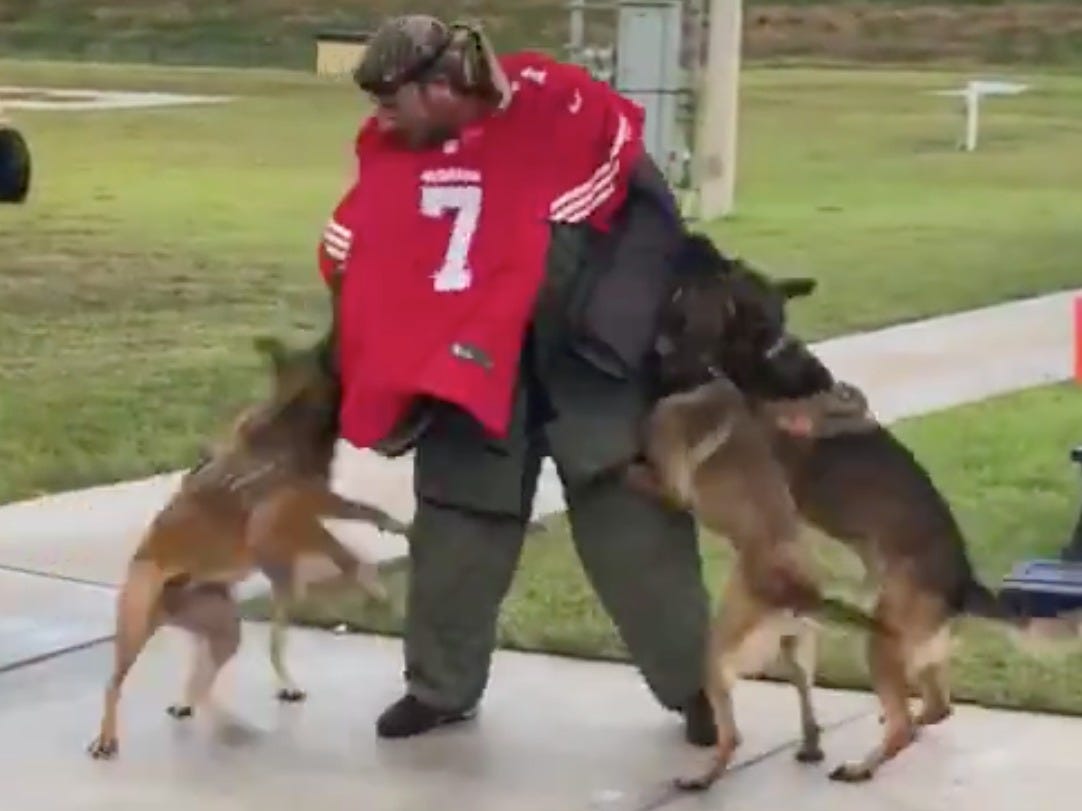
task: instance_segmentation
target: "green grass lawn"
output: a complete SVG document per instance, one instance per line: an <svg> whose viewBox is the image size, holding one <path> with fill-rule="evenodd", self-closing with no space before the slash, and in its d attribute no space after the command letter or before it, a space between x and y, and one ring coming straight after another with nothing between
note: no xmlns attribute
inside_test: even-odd
<svg viewBox="0 0 1082 811"><path fill-rule="evenodd" d="M1067 450L1082 437L1078 416L1082 395L1071 384L1030 391L905 422L896 429L927 467L951 503L968 538L969 549L981 576L992 586L1020 559L1056 555L1072 529L1079 496L1077 474L1066 460ZM612 625L590 589L568 538L566 521L561 517L551 520L547 532L528 538L521 566L503 608L498 635L502 647L624 661L627 655ZM1054 656L1034 656L1019 651L1000 628L970 620L961 621L952 664L953 691L958 699L987 705L1082 714L1082 693L1077 686L1082 664L1082 645L1053 649ZM354 628L398 634L405 595L405 569L400 563L387 572L396 610L372 609L360 595L334 600L312 598L298 606L297 621L322 627L346 623ZM818 678L822 685L862 688L868 686L863 634L825 627ZM839 544L821 539L816 551L829 590L858 596L861 568ZM726 544L705 536L701 545L709 585L716 598L730 561ZM250 617L266 616L266 604L257 598L245 608Z"/></svg>
<svg viewBox="0 0 1082 811"><path fill-rule="evenodd" d="M561 52L569 37L569 17L563 0L354 0L234 0L225 4L199 0L0 0L0 53L39 58L306 68L314 62L314 35L326 29L372 30L386 15L409 12L436 13L450 19L481 19L500 49L539 47ZM1078 65L1082 57L1079 16L1068 0L745 0L744 48L752 58L772 58L784 55L817 58L849 57L882 62L901 59L917 65L931 58L990 59L1000 63ZM585 16L588 42L612 42L617 19L613 11L596 7Z"/></svg>
<svg viewBox="0 0 1082 811"><path fill-rule="evenodd" d="M257 67L266 66L306 69L315 62L315 35L326 30L373 30L388 14L429 13L483 19L502 48L539 47L561 48L567 37L567 12L553 0L367 0L239 0L218 4L197 0L95 0L0 0L0 51L33 57Z"/></svg>
<svg viewBox="0 0 1082 811"><path fill-rule="evenodd" d="M324 294L314 268L315 247L324 222L351 173L351 142L363 105L348 85L290 72L244 72L0 61L4 84L175 90L236 95L233 104L141 111L78 113L12 111L32 144L36 185L28 205L0 210L0 502L53 490L173 469L191 460L196 448L239 404L260 392L261 370L250 339L266 331L297 338L322 326L326 315ZM820 292L800 308L797 326L808 337L819 337L1075 285L1082 246L1082 78L1051 75L1021 76L1035 84L1032 94L987 104L983 151L968 156L953 149L960 125L953 101L927 94L964 78L948 72L751 69L744 76L738 216L709 230L726 246L779 273L809 273L821 279Z"/></svg>

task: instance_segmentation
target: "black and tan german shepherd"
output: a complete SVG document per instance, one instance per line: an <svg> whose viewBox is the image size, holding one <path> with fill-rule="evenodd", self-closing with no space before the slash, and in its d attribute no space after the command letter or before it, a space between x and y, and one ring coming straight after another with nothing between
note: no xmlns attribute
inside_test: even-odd
<svg viewBox="0 0 1082 811"><path fill-rule="evenodd" d="M732 420L734 405L714 412L713 421L700 410L698 431L717 440L720 422L728 419L733 430L725 441L749 443L733 431L758 432L769 446L802 522L845 544L860 557L878 590L867 651L870 674L884 714L883 741L860 762L842 765L832 772L832 779L853 782L870 779L878 767L914 742L918 726L939 723L951 714L948 672L952 620L966 614L1037 634L1077 635L1077 617L1043 621L1022 616L978 579L953 512L919 460L872 415L861 391L837 380L808 346L787 329L786 304L792 299L812 293L817 283L807 278L772 280L740 261L725 257L706 237L690 235L684 247L676 291L662 318L657 350L659 393L687 400L689 392L736 389L743 394L743 408L756 419ZM911 686L917 687L923 703L920 714L914 719L907 700Z"/></svg>

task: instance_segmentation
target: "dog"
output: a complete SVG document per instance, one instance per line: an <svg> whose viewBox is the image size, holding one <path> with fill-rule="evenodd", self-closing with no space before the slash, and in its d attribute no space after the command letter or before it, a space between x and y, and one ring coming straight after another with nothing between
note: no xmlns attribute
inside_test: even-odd
<svg viewBox="0 0 1082 811"><path fill-rule="evenodd" d="M785 469L775 455L772 435L743 392L714 365L713 348L716 314L696 307L695 288L684 272L671 300L662 312L655 372L656 401L647 418L642 438L643 460L629 465L626 475L629 485L678 509L690 510L700 524L729 541L737 557L711 630L705 683L718 731L717 748L709 768L701 775L676 780L681 789L705 789L723 774L740 742L730 694L739 676L759 669L779 652L800 697L802 743L796 756L803 763L823 760L819 728L812 710L810 690L815 667L815 619L819 618L871 629L874 619L843 601L822 595L814 573L796 502L791 495ZM692 239L685 248L680 263L698 266L694 254L699 245ZM801 279L786 282L798 291L807 284Z"/></svg>
<svg viewBox="0 0 1082 811"><path fill-rule="evenodd" d="M707 789L724 773L740 741L730 694L739 676L758 670L779 653L799 694L802 740L796 759L806 763L822 761L821 733L812 709L810 690L815 676L815 616L867 628L874 623L867 614L821 593L813 572L797 510L781 466L773 453L770 437L738 388L722 376L689 390L669 394L657 402L647 419L643 440L645 461L628 466L628 484L677 508L690 510L700 524L729 540L737 556L710 633L704 686L714 714L718 741L710 766L700 775L677 778L678 787L689 790Z"/></svg>
<svg viewBox="0 0 1082 811"><path fill-rule="evenodd" d="M176 719L192 717L195 708L207 701L218 673L239 648L241 628L237 606L229 587L260 570L272 583L273 605L270 658L280 684L277 699L291 703L305 698L288 673L283 658L289 604L301 591L299 566L310 558L330 560L341 574L327 586L359 583L368 594L381 601L388 597L373 563L359 558L323 527L320 517L363 520L392 533L407 534L408 527L378 508L345 499L329 490L329 473L338 431L339 388L329 349L335 329L312 350L289 351L278 341L263 339L256 344L270 362L273 381L270 397L242 412L222 441L182 478L178 491L152 521L133 556L118 596L114 669L107 685L99 734L88 747L91 757L108 760L119 752L117 711L123 681L147 642L162 625L174 625L193 633L196 650L182 700L167 710Z"/></svg>
<svg viewBox="0 0 1082 811"><path fill-rule="evenodd" d="M1072 635L1074 619L1062 618L1063 627L1054 629L1021 614L978 579L953 512L918 459L875 418L862 391L835 378L806 344L787 330L787 302L814 292L816 281L805 278L773 280L742 262L725 257L704 236L688 236L676 291L663 316L657 344L657 375L661 392L713 386L720 379L743 394L745 407L761 429L802 521L846 545L860 558L877 591L867 655L874 688L882 708L883 740L858 762L843 764L830 773L834 781L863 782L915 740L919 727L939 723L952 715L948 670L952 619L965 615L1001 623L1014 631ZM699 430L713 437L723 424L734 424L728 410L700 419ZM922 710L914 719L907 701L912 685L919 689ZM805 727L812 711L801 691ZM813 675L814 661L803 666Z"/></svg>

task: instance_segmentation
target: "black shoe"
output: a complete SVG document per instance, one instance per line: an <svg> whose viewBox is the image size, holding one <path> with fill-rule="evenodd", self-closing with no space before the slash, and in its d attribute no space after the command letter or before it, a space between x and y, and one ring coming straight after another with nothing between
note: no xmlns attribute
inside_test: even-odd
<svg viewBox="0 0 1082 811"><path fill-rule="evenodd" d="M385 710L377 721L377 734L382 738L403 738L422 734L437 727L470 719L477 713L475 708L454 712L437 709L426 704L414 696L407 694Z"/></svg>
<svg viewBox="0 0 1082 811"><path fill-rule="evenodd" d="M708 699L703 691L698 691L683 711L685 726L685 737L688 743L701 747L709 747L717 744L717 733L713 711Z"/></svg>

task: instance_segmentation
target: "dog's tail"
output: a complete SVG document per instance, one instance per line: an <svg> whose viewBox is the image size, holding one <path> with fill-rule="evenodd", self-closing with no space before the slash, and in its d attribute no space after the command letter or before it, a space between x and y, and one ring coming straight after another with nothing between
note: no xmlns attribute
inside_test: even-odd
<svg viewBox="0 0 1082 811"><path fill-rule="evenodd" d="M749 570L747 580L753 591L769 605L788 608L798 614L813 615L833 624L859 628L863 630L887 633L888 629L864 609L845 599L825 594L802 561L782 553L765 557L755 556L744 559L742 564Z"/></svg>
<svg viewBox="0 0 1082 811"><path fill-rule="evenodd" d="M1020 628L1024 627L1031 617L1009 601L1004 599L1001 594L994 592L984 584L974 578L967 585L963 594L962 607L962 613L976 618L988 620Z"/></svg>
<svg viewBox="0 0 1082 811"><path fill-rule="evenodd" d="M829 596L822 596L817 613L825 620L835 624L853 627L867 631L882 633L889 631L880 621L863 609L845 600Z"/></svg>
<svg viewBox="0 0 1082 811"><path fill-rule="evenodd" d="M817 616L823 620L833 624L886 633L888 629L864 609L842 598L826 595L804 567L790 558L776 555L763 560L757 557L743 560L742 564L746 569L746 582L756 596L768 605L785 608L801 615Z"/></svg>

